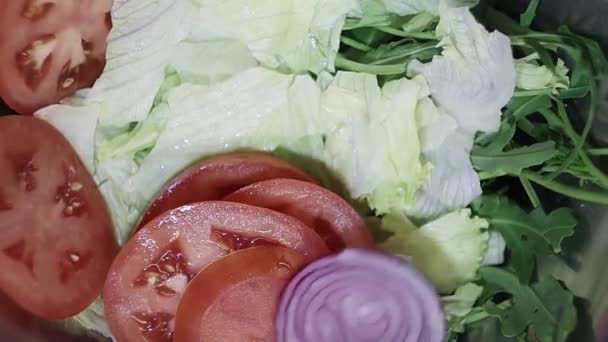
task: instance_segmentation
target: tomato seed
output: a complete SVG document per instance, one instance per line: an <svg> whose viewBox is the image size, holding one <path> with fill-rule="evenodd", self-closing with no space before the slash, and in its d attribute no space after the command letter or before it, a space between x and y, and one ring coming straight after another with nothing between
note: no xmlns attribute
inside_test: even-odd
<svg viewBox="0 0 608 342"><path fill-rule="evenodd" d="M241 234L226 231L213 227L212 226L211 232L212 239L222 245L228 252L233 252L257 246L272 245L276 246L281 244L259 237L248 237Z"/></svg>
<svg viewBox="0 0 608 342"><path fill-rule="evenodd" d="M68 88L74 84L75 82L74 78L70 77L67 77L62 83L62 87L64 88Z"/></svg>
<svg viewBox="0 0 608 342"><path fill-rule="evenodd" d="M77 192L83 189L83 185L81 183L77 182L72 182L74 183L70 183L69 187L71 191L76 192Z"/></svg>

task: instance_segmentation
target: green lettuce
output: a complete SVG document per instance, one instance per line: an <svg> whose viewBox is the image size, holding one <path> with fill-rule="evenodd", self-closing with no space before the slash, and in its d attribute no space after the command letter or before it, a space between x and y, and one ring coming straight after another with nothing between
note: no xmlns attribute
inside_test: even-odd
<svg viewBox="0 0 608 342"><path fill-rule="evenodd" d="M74 148L83 163L91 174L94 174L95 164L95 147L94 136L98 121L100 109L96 106L91 106L79 107L64 105L52 105L39 110L35 115L37 117L48 122L64 135Z"/></svg>
<svg viewBox="0 0 608 342"><path fill-rule="evenodd" d="M527 90L541 90L545 89L550 90L552 94L557 95L560 89L566 89L570 88L570 81L568 76L569 70L562 59L558 59L553 71L546 66L540 64L540 56L535 53L517 60L515 65L517 74L516 85L518 89Z"/></svg>
<svg viewBox="0 0 608 342"><path fill-rule="evenodd" d="M124 242L142 210L166 181L193 162L210 155L241 149L272 151L281 145L309 136L320 135L337 127L340 118L323 110L321 104L321 89L309 75L288 75L261 68L252 68L214 85L199 85L185 83L168 90L165 99L152 112L147 119L138 124L128 135L110 140L99 149L98 175L104 180L102 187L112 210L120 243Z"/></svg>
<svg viewBox="0 0 608 342"><path fill-rule="evenodd" d="M452 7L445 4L439 7L440 21L436 30L436 36L441 39L442 55L434 57L430 63L423 64L417 61L411 62L407 70L411 76L422 75L428 83L431 92L431 96L438 107L441 115L437 120L423 127L421 134L423 141L422 149L425 157L433 166L429 180L417 195L416 206L407 212L411 215L424 218L434 217L448 211L467 206L482 193L480 179L471 162L470 156L476 132L492 132L500 128L502 109L512 97L515 89L516 74L510 39L500 32L488 32L475 18L467 7Z"/></svg>
<svg viewBox="0 0 608 342"><path fill-rule="evenodd" d="M235 0L197 0L198 12L197 24L192 34L192 39L200 40L234 39L243 42L259 62L269 68L296 73L308 71L318 73L323 70L334 71L334 62L339 46L341 32L347 14L357 7L357 0L257 0L253 1Z"/></svg>
<svg viewBox="0 0 608 342"><path fill-rule="evenodd" d="M489 234L487 221L477 217L471 217L470 209L464 209L445 215L418 228L409 221L403 214L393 213L388 215L383 219L382 229L394 234L380 245L385 251L410 257L412 261L433 283L440 292L449 293L461 286L476 279L478 271L482 264L488 249Z"/></svg>
<svg viewBox="0 0 608 342"><path fill-rule="evenodd" d="M451 7L475 7L479 2L479 0L383 0L385 6L388 11L402 16L421 13L421 12L425 12L437 15L439 14L440 5L444 4Z"/></svg>
<svg viewBox="0 0 608 342"><path fill-rule="evenodd" d="M442 297L441 300L444 306L444 312L449 325L450 331L463 333L465 330L465 326L470 319L471 321L476 313L475 304L482 294L483 290L483 287L472 283L468 283L456 289L454 294Z"/></svg>
<svg viewBox="0 0 608 342"><path fill-rule="evenodd" d="M341 120L341 125L324 135L320 143L310 139L294 152L323 161L328 167L347 188L351 197L365 200L378 214L412 205L416 192L427 179L429 167L420 161L420 144L418 134L417 115L421 109L429 109L427 99L427 90L422 83L414 80L402 79L387 83L381 89L375 76L361 73L339 72L322 96L322 104L324 112ZM307 151L306 146L315 148Z"/></svg>

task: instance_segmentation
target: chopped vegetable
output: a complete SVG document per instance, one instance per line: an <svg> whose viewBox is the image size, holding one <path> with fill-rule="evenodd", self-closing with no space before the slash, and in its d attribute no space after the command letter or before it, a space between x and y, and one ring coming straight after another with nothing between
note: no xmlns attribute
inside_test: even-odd
<svg viewBox="0 0 608 342"><path fill-rule="evenodd" d="M334 60L338 51L340 34L347 14L356 8L357 0L286 0L282 1L266 0L245 1L241 0L195 0L199 5L198 23L192 35L198 40L211 40L226 39L237 40L245 44L258 61L269 68L296 73L310 71L317 74L324 70L334 72Z"/></svg>
<svg viewBox="0 0 608 342"><path fill-rule="evenodd" d="M438 296L428 281L411 265L405 259L381 254L377 252L350 249L341 253L318 260L306 267L292 279L282 295L276 321L277 341L282 342L386 341L442 342L445 335L445 324Z"/></svg>
<svg viewBox="0 0 608 342"><path fill-rule="evenodd" d="M451 331L461 333L465 331L465 326L472 318L474 311L474 306L480 296L482 295L483 287L472 283L468 283L456 289L453 295L442 297L441 300L444 306L444 311Z"/></svg>
<svg viewBox="0 0 608 342"><path fill-rule="evenodd" d="M402 79L390 82L380 88L375 77L369 74L346 72L339 72L322 96L322 106L328 114L342 119L334 130L329 130L322 135L320 144L304 144L294 151L304 155L312 155L324 162L329 168L347 187L351 196L357 199L366 199L371 208L380 213L386 213L392 208L404 208L413 205L415 193L428 177L428 166L420 161L420 143L418 137L418 117L426 115L428 110L433 111L424 102L428 95L428 90L421 80L412 80ZM310 151L310 146L318 149Z"/></svg>
<svg viewBox="0 0 608 342"><path fill-rule="evenodd" d="M201 159L242 149L270 152L287 159L348 200L354 200L360 213L392 234L388 238L378 231L379 246L397 255L406 255L406 261L364 251L347 251L318 263L354 265L377 275L345 280L343 288L364 291L353 298L371 302L351 302L329 297L327 302L337 307L332 314L303 306L299 296L284 299L317 316L317 320L306 320L292 307L283 307L281 336L333 341L389 331L389 324L417 328L427 340L461 341L479 328L490 332L482 340L561 341L587 327L576 321L573 296L541 267L546 256L565 258L564 246L577 227L574 211L557 207L555 193L577 200L608 205L608 176L601 166L607 149L589 136L602 128L597 119L606 107L608 60L598 43L563 28L539 32L533 23L541 0L530 0L528 8L516 21L494 8L492 1L456 0L257 0L115 1L105 70L93 86L35 114L56 126L68 138L99 185L109 207L119 243L124 245L146 207L160 190L170 193L163 185L182 170ZM364 231L356 213L351 222L340 226L325 223L327 203L320 201L326 191L315 186L315 195L295 198L292 192L273 187L292 181L270 179L286 175L280 172L242 180L248 169L218 171L220 182L198 183L200 179L210 180L209 174L192 178L166 207L160 206L146 220L185 202L216 199L237 190L231 199L276 210L302 220L307 236L324 249L323 239L335 252L350 244L336 238L334 232ZM344 328L335 322L352 323L359 308L368 309L370 322L386 307L368 304L386 299L390 293L367 291L366 283L378 280L385 287L397 282L393 295L409 297L414 289L424 289L422 300L393 306L399 320ZM162 316L146 311L131 332L171 338L173 316L179 295ZM98 302L75 319L92 329L106 331ZM443 327L436 292L414 272L408 262L418 267L442 294L449 331L432 330ZM324 284L347 272L340 268L315 280ZM268 340L271 322L264 317L258 339ZM0 194L0 214L14 199ZM236 189L264 180L263 195L254 188ZM158 308L156 301L143 298L140 308ZM409 287L398 277L421 282L422 287ZM56 7L35 7L33 13L44 15ZM194 250L210 236L183 245ZM150 256L145 245L132 259ZM212 253L217 246L209 242L201 253ZM354 213L346 203L335 197L344 211ZM181 278L169 281L169 286L185 285ZM207 223L194 231L211 232ZM96 11L110 2L99 0ZM371 245L366 231L361 242ZM248 244L239 237L234 245ZM381 267L389 259L390 270Z"/></svg>
<svg viewBox="0 0 608 342"><path fill-rule="evenodd" d="M577 322L576 310L573 304L574 297L569 291L565 290L559 282L551 278L544 279L530 286L520 283L516 276L507 271L495 268L483 268L481 272L482 277L487 283L489 291L493 294L509 294L512 298L499 302L487 301L483 307L490 317L495 317L500 320L503 334L507 337L518 337L530 330L538 342L560 342L567 341Z"/></svg>
<svg viewBox="0 0 608 342"><path fill-rule="evenodd" d="M207 342L248 341L275 341L274 320L281 292L290 280L306 263L306 257L290 249L274 246L259 246L240 251L219 259L202 270L188 286L178 308L175 320L175 341L203 341Z"/></svg>
<svg viewBox="0 0 608 342"><path fill-rule="evenodd" d="M477 272L483 261L488 249L489 234L487 230L488 222L477 217L472 217L469 208L445 215L418 228L407 228L408 222L394 214L384 217L382 229L395 234L380 245L385 250L389 252L410 257L414 265L422 272L427 275L441 293L450 293L458 287L476 279ZM500 249L491 253L504 253Z"/></svg>
<svg viewBox="0 0 608 342"><path fill-rule="evenodd" d="M548 215L539 207L529 214L504 197L490 196L485 196L476 201L473 206L476 213L482 217L486 218L492 228L502 233L511 252L510 262L521 280L526 283L531 279L535 265L535 255L557 254L561 252L563 240L572 235L577 222L571 209L563 208L554 211Z"/></svg>

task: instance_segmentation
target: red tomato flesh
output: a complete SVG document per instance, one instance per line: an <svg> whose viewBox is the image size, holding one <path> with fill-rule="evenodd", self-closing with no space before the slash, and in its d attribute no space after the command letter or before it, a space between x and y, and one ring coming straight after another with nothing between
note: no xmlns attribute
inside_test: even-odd
<svg viewBox="0 0 608 342"><path fill-rule="evenodd" d="M301 181L286 179L276 179L256 183L245 187L225 197L223 200L248 204L270 209L289 215L301 221L313 229L321 236L332 251L337 251L347 248L374 248L374 242L365 222L353 208L347 202L337 195L317 185Z"/></svg>
<svg viewBox="0 0 608 342"><path fill-rule="evenodd" d="M261 246L237 252L219 259L202 270L187 287L177 311L175 333L175 342L227 342L274 341L274 325L275 315L280 295L290 278L306 264L306 257L288 248L269 246Z"/></svg>
<svg viewBox="0 0 608 342"><path fill-rule="evenodd" d="M156 198L148 208L139 223L140 228L153 219L167 211L187 204L205 201L219 200L223 197L244 186L260 181L277 178L285 178L311 182L316 182L309 175L287 163L281 160L262 153L232 153L203 160L188 168L167 184L159 193Z"/></svg>
<svg viewBox="0 0 608 342"><path fill-rule="evenodd" d="M0 233L0 289L26 310L41 317L52 319L64 318L78 313L87 307L101 292L106 273L118 249L113 234L112 222L107 209L94 181L66 139L49 124L31 117L8 116L0 118Z"/></svg>
<svg viewBox="0 0 608 342"><path fill-rule="evenodd" d="M150 222L130 239L116 258L107 277L104 293L105 312L111 331L119 341L172 341L175 314L186 285L200 270L221 257L240 250L261 245L284 246L292 249L302 255L306 261L311 261L329 252L322 239L302 223L291 217L266 209L230 202L204 202L181 207L168 212Z"/></svg>
<svg viewBox="0 0 608 342"><path fill-rule="evenodd" d="M111 25L111 11L113 0L0 0L0 22L2 26L0 33L0 97L14 110L22 114L31 114L39 108L55 103L80 89L91 86L103 71L105 64L106 41Z"/></svg>

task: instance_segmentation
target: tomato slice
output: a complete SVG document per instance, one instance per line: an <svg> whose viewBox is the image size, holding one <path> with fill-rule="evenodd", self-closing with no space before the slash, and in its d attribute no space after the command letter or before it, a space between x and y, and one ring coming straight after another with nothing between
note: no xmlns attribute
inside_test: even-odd
<svg viewBox="0 0 608 342"><path fill-rule="evenodd" d="M74 93L79 89L91 86L103 71L105 64L106 41L111 25L111 11L113 0L0 0L0 20L2 27L0 34L0 97L12 108L21 114L30 114L40 108L58 101Z"/></svg>
<svg viewBox="0 0 608 342"><path fill-rule="evenodd" d="M274 341L274 327L275 315L280 295L290 278L306 264L306 258L290 249L270 246L261 246L237 252L219 259L202 270L187 287L178 308L175 321L175 342L225 342Z"/></svg>
<svg viewBox="0 0 608 342"><path fill-rule="evenodd" d="M0 233L0 288L23 308L41 317L53 319L68 317L85 309L101 292L106 273L118 249L113 234L111 218L94 181L66 139L50 125L32 117L8 116L0 118Z"/></svg>
<svg viewBox="0 0 608 342"><path fill-rule="evenodd" d="M337 195L317 185L290 179L276 179L256 183L241 189L223 198L227 201L243 203L271 209L291 216L296 218L315 230L326 242L331 251L337 251L347 248L374 248L374 242L365 222L359 215L347 202Z"/></svg>
<svg viewBox="0 0 608 342"><path fill-rule="evenodd" d="M119 341L171 341L176 310L187 283L204 267L223 256L239 250L262 245L284 246L292 249L303 255L307 261L311 261L329 252L322 239L306 226L292 217L266 209L243 204L224 202L203 202L181 207L168 212L150 222L127 242L115 260L108 275L104 291L105 312L111 331ZM250 260L252 264L258 261Z"/></svg>
<svg viewBox="0 0 608 342"><path fill-rule="evenodd" d="M154 218L169 210L188 204L197 202L217 200L244 186L260 181L277 178L284 178L295 179L310 182L315 182L308 174L281 160L262 153L232 153L201 161L185 170L163 188L146 211L139 224L140 228Z"/></svg>

